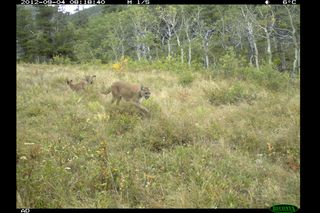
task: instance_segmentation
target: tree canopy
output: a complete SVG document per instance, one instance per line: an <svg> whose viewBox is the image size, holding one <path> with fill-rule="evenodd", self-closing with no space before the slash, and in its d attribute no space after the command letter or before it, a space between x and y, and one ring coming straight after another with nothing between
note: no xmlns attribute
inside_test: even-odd
<svg viewBox="0 0 320 213"><path fill-rule="evenodd" d="M139 61L143 60L150 61L165 59L179 63L200 64L205 68L213 68L218 65L220 60L232 49L236 57L245 59L245 61L258 69L261 64L271 64L280 71L289 71L293 74L299 73L300 62L299 58L300 52L300 9L299 5L189 5L150 5L146 6L120 5L95 6L71 15L64 11L63 6L33 6L17 5L17 60L28 62L50 62L56 57L62 57L73 63L85 63L91 61L107 63L126 57Z"/></svg>

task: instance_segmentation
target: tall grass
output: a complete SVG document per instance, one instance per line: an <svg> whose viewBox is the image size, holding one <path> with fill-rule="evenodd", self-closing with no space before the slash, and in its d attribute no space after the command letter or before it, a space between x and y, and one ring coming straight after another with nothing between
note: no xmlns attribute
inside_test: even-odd
<svg viewBox="0 0 320 213"><path fill-rule="evenodd" d="M256 76L255 70L243 70L241 79L238 74L226 75L218 75L214 72L198 73L185 70L185 75L163 66L160 70L153 65L144 66L130 62L123 72L116 72L108 65L49 65L17 64L17 71L17 208L138 208L142 207L157 208L169 207L214 208L268 208L274 204L285 203L300 206L300 176L299 171L300 135L299 130L300 122L299 87L276 74L260 73L261 77ZM119 106L109 104L112 98L99 93L106 87L119 78L126 81L142 83L151 89L151 97L141 104L150 111L150 118L145 117L129 103L121 102ZM89 74L97 75L96 81L85 90L77 93L71 90L66 83L67 78L77 81Z"/></svg>

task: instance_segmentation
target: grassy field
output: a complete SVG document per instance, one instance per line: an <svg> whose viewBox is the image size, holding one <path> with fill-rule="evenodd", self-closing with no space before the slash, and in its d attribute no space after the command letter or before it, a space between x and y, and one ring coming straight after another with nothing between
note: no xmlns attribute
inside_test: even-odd
<svg viewBox="0 0 320 213"><path fill-rule="evenodd" d="M17 64L17 155L16 159L17 183L17 208L166 208L170 207L185 208L269 208L274 204L291 204L300 207L300 94L299 85L280 84L275 81L256 81L249 78L226 77L197 73L187 73L181 74L144 67L132 68L130 72L116 72L106 65L47 65ZM111 95L105 96L99 92L118 79L145 84L151 91L151 97L141 104L151 112L151 118L145 118L129 103L121 102L119 106L110 105ZM78 93L71 90L66 83L66 79L73 79L75 83L91 73L97 75L96 81L84 91Z"/></svg>

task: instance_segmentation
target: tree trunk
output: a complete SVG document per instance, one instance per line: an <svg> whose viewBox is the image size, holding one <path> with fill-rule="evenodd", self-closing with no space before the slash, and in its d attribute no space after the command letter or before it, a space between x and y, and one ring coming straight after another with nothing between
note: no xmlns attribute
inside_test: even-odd
<svg viewBox="0 0 320 213"><path fill-rule="evenodd" d="M268 28L263 29L265 30L267 42L267 46L268 62L270 66L272 63L272 56L271 47L270 34L267 29Z"/></svg>
<svg viewBox="0 0 320 213"><path fill-rule="evenodd" d="M293 68L292 75L291 75L294 79L295 77L297 72L296 69L297 71L298 57L298 50L299 49L295 48L295 56L293 64Z"/></svg>
<svg viewBox="0 0 320 213"><path fill-rule="evenodd" d="M150 62L152 60L152 56L150 52L151 52L150 49L149 45L148 47L147 45L147 50Z"/></svg>
<svg viewBox="0 0 320 213"><path fill-rule="evenodd" d="M178 46L180 47L181 58L181 62L183 65L184 61L184 51L181 45L180 41L179 36L175 33L177 41Z"/></svg>
<svg viewBox="0 0 320 213"><path fill-rule="evenodd" d="M258 51L257 46L253 32L252 24L249 22L247 22L248 35L248 39L251 47L252 47L253 56L255 61L255 65L258 70L261 68L259 68Z"/></svg>
<svg viewBox="0 0 320 213"><path fill-rule="evenodd" d="M207 53L206 51L205 55L206 69L210 68L209 67L209 58Z"/></svg>
<svg viewBox="0 0 320 213"><path fill-rule="evenodd" d="M188 51L188 64L190 68L191 64L191 59L192 55L191 50L192 52L191 46L191 42L189 42Z"/></svg>
<svg viewBox="0 0 320 213"><path fill-rule="evenodd" d="M259 71L260 68L259 66L258 51L257 46L255 40L252 41L254 41L253 45L254 43L255 57L255 61L256 67Z"/></svg>
<svg viewBox="0 0 320 213"><path fill-rule="evenodd" d="M296 30L293 23L293 19L290 11L288 7L286 5L285 7L287 10L289 17L292 30L292 35L294 46L295 57L293 63L293 68L291 76L294 77L297 72L297 68L299 55L299 48L296 36Z"/></svg>
<svg viewBox="0 0 320 213"><path fill-rule="evenodd" d="M181 50L181 62L183 65L184 61L184 49L183 48L179 49Z"/></svg>
<svg viewBox="0 0 320 213"><path fill-rule="evenodd" d="M246 27L248 32L248 39L250 46L252 49L253 56L255 60L255 65L258 70L261 68L259 68L258 51L257 46L254 35L253 31L253 27L251 22L247 19L248 14L245 14L244 10L241 8L242 13L247 25Z"/></svg>
<svg viewBox="0 0 320 213"><path fill-rule="evenodd" d="M141 56L140 52L139 48L140 50L139 45L138 43L136 46L136 52L138 60L139 62L141 60Z"/></svg>
<svg viewBox="0 0 320 213"><path fill-rule="evenodd" d="M209 60L208 53L209 45L209 41L214 31L213 29L208 29L210 30L207 30L203 38L204 45L204 49L205 59L206 69L210 68L209 67Z"/></svg>
<svg viewBox="0 0 320 213"><path fill-rule="evenodd" d="M170 61L171 57L171 48L170 37L167 42L168 48L168 56L167 56Z"/></svg>
<svg viewBox="0 0 320 213"><path fill-rule="evenodd" d="M186 29L186 34L188 42L188 65L190 68L191 64L191 56L192 58L191 51L192 51L191 46L191 41L189 36L188 29Z"/></svg>
<svg viewBox="0 0 320 213"><path fill-rule="evenodd" d="M205 39L203 43L205 43L203 45L204 51L205 65L206 69L208 69L209 65L208 49L208 43L205 38L203 39Z"/></svg>

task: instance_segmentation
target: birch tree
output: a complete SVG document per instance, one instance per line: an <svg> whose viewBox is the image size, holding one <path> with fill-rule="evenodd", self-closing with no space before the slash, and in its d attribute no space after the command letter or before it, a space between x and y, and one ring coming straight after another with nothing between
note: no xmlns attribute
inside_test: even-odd
<svg viewBox="0 0 320 213"><path fill-rule="evenodd" d="M291 32L294 49L294 55L293 68L291 74L292 72L292 77L295 77L295 74L300 72L301 71L296 72L301 68L298 68L298 66L300 63L300 49L297 37L297 31L294 23L294 19L295 20L297 19L293 17L293 11L297 8L293 6L293 7L284 6L286 9L287 10L290 23L291 28Z"/></svg>
<svg viewBox="0 0 320 213"><path fill-rule="evenodd" d="M197 23L196 14L194 10L194 7L185 7L181 14L183 21L183 27L186 38L188 45L188 66L191 66L192 54L192 42L196 39L197 35L196 33L197 29Z"/></svg>
<svg viewBox="0 0 320 213"><path fill-rule="evenodd" d="M257 9L259 13L258 12L259 16L260 14L259 21L256 21L257 26L262 29L265 34L265 36L263 36L266 40L267 47L266 50L268 58L268 62L271 66L272 62L272 56L271 37L274 30L275 21L275 17L273 9L271 5L267 5L264 7L258 7Z"/></svg>
<svg viewBox="0 0 320 213"><path fill-rule="evenodd" d="M208 52L209 54L209 43L212 36L215 30L215 28L211 19L207 20L206 20L202 17L206 17L206 14L202 14L203 12L203 8L199 6L198 5L197 16L198 30L198 34L200 37L202 41L202 46L204 55L205 67L207 69L208 69L210 64L209 61L209 57Z"/></svg>
<svg viewBox="0 0 320 213"><path fill-rule="evenodd" d="M250 10L247 5L246 7L241 7L241 10L244 21L244 28L246 29L247 37L251 51L250 62L252 65L252 59L254 59L256 68L259 69L260 69L259 64L259 54L255 36L254 31L253 25L252 21L249 16L252 15Z"/></svg>
<svg viewBox="0 0 320 213"><path fill-rule="evenodd" d="M159 16L162 21L163 21L165 25L164 30L164 35L167 40L168 53L167 58L170 60L172 56L172 49L171 40L174 35L174 28L176 27L177 21L177 11L176 7L172 6L169 6L161 7L160 6L156 9L158 9Z"/></svg>

